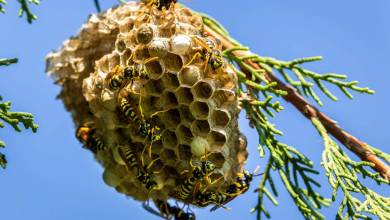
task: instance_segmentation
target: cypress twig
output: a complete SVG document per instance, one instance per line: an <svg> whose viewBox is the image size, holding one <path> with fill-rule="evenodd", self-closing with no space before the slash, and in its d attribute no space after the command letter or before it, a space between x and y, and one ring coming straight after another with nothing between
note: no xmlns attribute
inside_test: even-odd
<svg viewBox="0 0 390 220"><path fill-rule="evenodd" d="M33 21L37 19L37 15L33 14L29 7L29 3L30 5L31 3L36 5L40 4L40 1L38 0L18 0L20 7L18 14L19 17L22 17L25 13L26 15L26 19L28 23L32 23ZM5 13L5 11L3 7L7 2L4 0L0 0L0 13Z"/></svg>
<svg viewBox="0 0 390 220"><path fill-rule="evenodd" d="M315 192L314 186L320 187L318 183L307 174L319 174L312 168L313 163L307 158L294 148L279 142L276 136L282 134L268 119L264 113L274 116L269 109L280 104L270 105L270 100L276 96L281 96L287 101L291 103L304 115L312 121L317 121L323 125L323 130L316 126L322 133L326 147L324 154L331 149L333 154L328 154L328 158L339 159L338 163L329 169L330 165L326 163L325 168L329 177L330 184L336 192L339 187L343 187L344 199L339 209L338 218L349 219L366 218L365 213L373 214L385 220L389 209L382 207L388 205L388 199L377 194L361 184L356 174L360 173L364 177L368 177L380 183L389 183L390 168L378 158L385 159L388 163L390 156L362 142L343 130L332 120L304 99L300 94L313 98L318 104L323 105L312 86L317 85L323 93L333 100L338 100L325 86L324 81L337 86L347 97L352 98L348 90L353 90L361 93L374 94L371 89L358 87L355 81L345 83L346 76L332 73L319 74L301 67L303 63L318 61L323 57L313 57L297 59L290 61L280 61L273 58L263 57L251 52L229 36L219 23L208 17L204 16L205 34L210 35L220 40L225 50L223 54L231 63L227 66L235 71L239 80L239 89L242 105L246 112L251 126L257 129L259 136L259 146L260 156L263 157L267 148L270 154L270 158L263 177L257 190L259 194L258 205L252 210L257 212L257 219L261 219L261 213L267 217L271 216L264 207L264 195L269 198L272 203L277 204L276 200L266 188L267 181L276 197L277 195L272 179L271 170L277 171L284 185L305 219L324 219L318 210L322 205L328 206L330 201L324 198ZM328 132L361 158L364 162L355 162L349 159L343 151L337 147L337 153L341 155L334 156L336 147L329 148L330 137L325 138ZM360 187L341 186L341 183L335 184L335 180L342 181L356 182ZM352 196L351 192L357 192L367 197L366 201L362 203ZM287 84L281 81L273 74L274 69L286 80ZM373 167L378 173L373 173L367 170L367 166ZM296 76L295 81L288 72ZM278 112L279 108L274 108L274 112ZM339 172L335 169L340 169L346 172ZM347 214L343 215L345 209Z"/></svg>
<svg viewBox="0 0 390 220"><path fill-rule="evenodd" d="M12 64L14 64L18 62L18 59L16 58L10 58L12 59L4 58L0 58L0 66L8 66Z"/></svg>
<svg viewBox="0 0 390 220"><path fill-rule="evenodd" d="M34 117L32 114L24 112L14 112L10 111L11 107L11 102L8 101L3 103L1 95L0 98L0 128L4 127L6 123L10 125L14 128L15 131L20 132L21 132L20 124L22 124L23 125L25 129L30 129L34 132L36 132L38 127L39 126L34 123ZM19 61L15 58L12 59L0 58L0 66L7 66L18 62ZM7 163L6 156L2 153L0 151L0 167L5 168ZM0 148L4 148L5 147L5 143L4 142L0 140Z"/></svg>
<svg viewBox="0 0 390 220"><path fill-rule="evenodd" d="M379 159L380 155L376 155L367 144L361 141L338 126L336 121L332 120L328 116L321 112L307 101L300 95L299 95L291 85L286 84L279 79L271 72L265 70L265 77L271 82L277 82L275 88L286 92L286 94L282 96L286 101L292 104L305 116L310 119L314 117L319 119L324 125L328 132L350 150L357 155L363 160L375 164L373 168L381 174L385 178L390 179L390 167L384 163ZM224 36L219 34L211 28L205 25L205 32L221 40L223 45L226 49L237 47L234 43ZM232 52L233 56L238 57L250 55L249 51L236 50ZM255 69L262 69L261 65L250 60L248 60L244 63ZM364 88L354 89L359 92L372 94L371 90ZM245 66L241 66L244 67L242 71L246 71Z"/></svg>

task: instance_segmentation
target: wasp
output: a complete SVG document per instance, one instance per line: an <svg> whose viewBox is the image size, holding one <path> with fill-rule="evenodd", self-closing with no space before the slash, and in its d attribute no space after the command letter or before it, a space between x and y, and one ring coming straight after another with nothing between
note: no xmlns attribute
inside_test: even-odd
<svg viewBox="0 0 390 220"><path fill-rule="evenodd" d="M201 207L205 207L210 204L216 204L220 205L226 202L230 197L231 196L218 192L206 192L202 193L200 192L196 194L195 199L197 205Z"/></svg>
<svg viewBox="0 0 390 220"><path fill-rule="evenodd" d="M190 212L186 212L177 206L171 206L168 202L160 200L155 200L154 202L156 206L159 210L159 212L153 209L145 202L143 204L144 209L151 213L166 219L184 220L195 220L196 218L194 213Z"/></svg>
<svg viewBox="0 0 390 220"><path fill-rule="evenodd" d="M123 69L120 65L116 65L112 71L111 73L110 71L108 78L110 78L110 80L108 82L108 88L111 90L115 91L119 89L124 85L124 81L125 79L123 73L124 70Z"/></svg>
<svg viewBox="0 0 390 220"><path fill-rule="evenodd" d="M147 59L140 64L134 63L135 64L128 65L124 68L123 69L120 65L116 65L112 71L109 74L108 88L111 90L115 91L121 88L127 84L125 83L129 81L132 83L134 79L146 78L148 77L148 73L145 65L150 62L154 61L158 59L158 57L153 57ZM128 59L131 60L131 57Z"/></svg>
<svg viewBox="0 0 390 220"><path fill-rule="evenodd" d="M184 181L184 183L180 185L178 192L177 190L177 194L180 198L180 199L184 200L192 196L193 192L195 188L195 184L200 180L207 176L209 174L213 172L216 168L216 167L211 161L205 160L207 161L202 161L200 165L198 166L193 166L191 162L191 166L193 167L192 175L188 179Z"/></svg>
<svg viewBox="0 0 390 220"><path fill-rule="evenodd" d="M135 152L128 146L122 146L118 148L118 152L124 162L125 162L129 169L136 169L137 174L136 177L145 187L147 190L151 190L155 188L157 184L153 179L153 174L149 172L147 172L153 163L152 161L149 166L146 166L142 165L142 167L139 166L137 157Z"/></svg>
<svg viewBox="0 0 390 220"><path fill-rule="evenodd" d="M120 101L120 108L124 115L132 121L133 123L138 125L138 131L145 137L150 141L153 142L161 139L160 128L157 126L152 124L152 120L151 119L147 119L144 117L140 103L142 99L139 99L139 101L138 106L135 106L131 103L125 98L121 98Z"/></svg>
<svg viewBox="0 0 390 220"><path fill-rule="evenodd" d="M141 135L146 138L145 143L147 140L150 144L145 146L144 150L142 151L141 158L142 162L144 153L147 148L147 146L149 146L149 156L151 159L151 149L153 142L157 141L161 139L161 128L156 125L152 123L152 118L157 114L161 112L158 112L154 113L151 117L146 119L143 113L141 105L141 98L139 98L139 101L138 106L134 106L134 104L130 103L127 98L120 98L119 100L120 104L120 108L124 115L131 120L134 124L138 125L138 130Z"/></svg>
<svg viewBox="0 0 390 220"><path fill-rule="evenodd" d="M132 104L125 98L121 98L120 101L120 108L123 113L125 117L129 118L134 124L139 124L141 133L147 133L147 126L142 124L144 124L144 117L141 110L137 107ZM142 126L142 130L141 128Z"/></svg>
<svg viewBox="0 0 390 220"><path fill-rule="evenodd" d="M202 48L202 52L197 52L185 66L187 66L194 62L198 57L200 57L205 60L204 66L204 70L205 72L208 66L209 66L214 70L216 70L220 68L224 65L224 60L222 54L220 50L211 39L205 38L205 42L201 40L198 36L194 36L192 39L198 43Z"/></svg>
<svg viewBox="0 0 390 220"><path fill-rule="evenodd" d="M158 57L151 57L145 60L140 64L135 63L131 65L126 66L123 71L123 76L125 79L129 79L133 81L135 79L146 78L149 76L148 72L146 68L146 64L150 62L152 62L159 59Z"/></svg>
<svg viewBox="0 0 390 220"><path fill-rule="evenodd" d="M158 10L163 10L165 8L166 10L170 8L171 4L173 5L178 2L176 1L178 0L151 0L148 4L148 6L157 6Z"/></svg>
<svg viewBox="0 0 390 220"><path fill-rule="evenodd" d="M102 140L97 136L96 131L95 129L87 126L80 126L76 131L76 136L79 141L83 144L83 147L89 150L95 154L99 151L103 151L107 149Z"/></svg>
<svg viewBox="0 0 390 220"><path fill-rule="evenodd" d="M237 177L236 181L231 184L226 191L227 192L220 193L216 193L213 195L208 195L204 196L210 198L206 198L212 201L212 203L217 204L217 205L213 207L210 211L214 211L220 207L223 207L223 205L229 202L239 195L244 193L248 190L250 186L250 182L252 181L254 176L258 176L263 174L258 174L250 173L246 170L244 170L242 174L241 172Z"/></svg>

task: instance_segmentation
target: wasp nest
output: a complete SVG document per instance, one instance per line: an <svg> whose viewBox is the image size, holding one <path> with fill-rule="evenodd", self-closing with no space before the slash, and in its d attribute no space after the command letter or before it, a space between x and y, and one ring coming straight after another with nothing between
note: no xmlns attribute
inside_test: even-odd
<svg viewBox="0 0 390 220"><path fill-rule="evenodd" d="M238 127L238 115L239 111L235 76L225 68L224 60L220 66L213 65L214 57L208 55L219 52L217 40L203 36L203 25L201 17L184 8L177 5L169 10L160 11L140 3L130 2L100 14L91 16L87 23L83 25L78 35L67 40L59 50L47 56L47 71L63 89L59 96L63 101L66 109L71 112L76 127L87 125L93 127L95 136L105 145L107 149L97 151L95 155L104 168L103 178L107 185L113 187L119 192L138 200L178 198L176 193L182 183L192 175L193 167L208 159L217 167L200 185L210 190L225 189L233 182L238 173L242 172L247 156L245 137L240 134ZM127 166L119 151L120 147L127 147L135 152L137 165L152 173L156 186L153 190L147 190L137 177L136 169ZM140 130L145 120L151 123L146 132L157 135L149 139ZM123 75L126 68L136 74L126 78Z"/></svg>

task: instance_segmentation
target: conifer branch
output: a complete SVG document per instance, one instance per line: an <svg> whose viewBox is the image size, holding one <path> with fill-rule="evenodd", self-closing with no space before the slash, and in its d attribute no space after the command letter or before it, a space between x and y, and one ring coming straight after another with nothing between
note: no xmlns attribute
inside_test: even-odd
<svg viewBox="0 0 390 220"><path fill-rule="evenodd" d="M36 5L40 4L40 1L38 0L28 0L28 2L25 0L18 0L21 6L18 13L19 17L21 17L25 14L26 14L26 18L28 23L30 23L34 22L32 21L37 19L37 16L31 12L30 8L29 7L29 2L30 4L32 3Z"/></svg>
<svg viewBox="0 0 390 220"><path fill-rule="evenodd" d="M38 125L34 123L34 117L31 113L21 112L14 112L10 111L11 109L11 102L7 101L3 102L2 96L0 96L0 128L3 128L5 125L5 123L8 124L13 127L15 131L19 132L23 131L22 130L20 126L21 124L26 129L30 129L34 132L36 132L38 128ZM12 59L0 59L0 66L7 66L17 62L16 58ZM5 168L7 163L6 156L0 152L0 167ZM5 147L5 143L4 142L0 140L0 148L4 148Z"/></svg>
<svg viewBox="0 0 390 220"><path fill-rule="evenodd" d="M333 189L333 193L332 200L335 200L339 188L343 192L344 196L335 219L371 219L365 213L377 216L381 219L386 220L390 220L390 198L383 197L363 185L358 178L359 174L364 177L368 177L378 182L388 183L388 181L380 177L379 173L371 173L364 168L367 166L372 166L372 164L368 162L356 162L349 158L347 154L340 149L336 142L331 139L322 123L316 118L312 118L312 122L323 139L325 144L325 149L322 156L322 164L325 169L329 182ZM364 196L364 200L362 201L354 194L360 194Z"/></svg>
<svg viewBox="0 0 390 220"><path fill-rule="evenodd" d="M273 116L269 108L276 111L280 110L279 104L267 105L268 101L258 101L259 105L248 97L253 97L253 100L259 100L260 91L249 87L245 95L241 94L241 97L246 97L241 100L242 105L251 121L251 123L256 129L259 135L259 146L260 156L264 157L266 147L270 153L270 158L262 179L257 191L259 192L258 201L258 205L251 210L257 212L258 219L261 219L261 213L270 218L269 212L265 209L263 201L265 196L275 205L279 204L276 199L278 195L272 179L271 168L280 177L290 195L296 204L299 210L306 219L325 219L318 211L321 207L329 205L329 200L324 198L315 192L315 188L321 185L313 179L310 175L317 175L319 172L313 169L313 162L294 148L278 141L277 136L283 133L277 129L270 122L266 114ZM272 194L265 186L267 182L272 190ZM243 84L240 84L240 93L243 93Z"/></svg>
<svg viewBox="0 0 390 220"><path fill-rule="evenodd" d="M10 58L12 59L4 58L0 58L0 66L8 66L12 64L14 64L18 62L18 59L16 58Z"/></svg>
<svg viewBox="0 0 390 220"><path fill-rule="evenodd" d="M295 108L300 111L303 115L309 119L314 118L318 118L325 127L328 132L354 153L360 157L363 161L367 161L374 164L373 168L381 174L385 179L390 179L390 167L379 159L387 156L384 154L374 154L379 151L361 141L338 126L336 121L332 120L328 116L321 112L307 101L300 95L296 91L291 85L285 83L276 77L273 73L272 68L259 62L255 62L252 60L247 59L244 61L236 63L244 73L246 77L250 79L255 77L258 82L276 83L274 87L277 91L283 91L282 97L288 102L294 105ZM218 38L226 49L225 54L231 54L227 58L234 61L236 60L240 60L240 57L259 56L252 53L248 50L243 50L243 47L234 40L230 40L229 36L222 35L213 29L219 28L216 25L210 24L210 18L207 18L205 28L206 33L215 37ZM355 91L366 93L371 93L369 89L362 88ZM257 76L260 73L264 74Z"/></svg>
<svg viewBox="0 0 390 220"><path fill-rule="evenodd" d="M288 62L260 56L251 52L229 36L225 29L218 23L207 16L203 16L205 25L204 30L206 35L210 35L220 40L224 49L224 55L230 63L229 67L238 75L241 97L241 103L247 114L251 126L256 128L259 135L260 143L259 149L261 158L265 153L265 147L269 151L270 157L266 170L258 189L259 194L258 205L252 210L257 212L257 220L263 214L267 217L271 216L264 207L263 199L266 195L276 206L277 202L266 187L266 183L269 183L274 195L277 196L271 175L271 170L276 170L300 211L306 219L323 219L322 215L317 210L321 205L328 206L330 201L323 198L314 191L312 185L319 186L307 173L317 174L317 171L313 170L311 161L294 148L279 142L276 136L283 134L269 122L267 115L274 116L271 110L278 112L281 108L279 103L271 104L272 97L281 96L296 107L302 114L312 121L318 120L323 126L323 132L330 134L361 158L364 162L355 162L349 159L345 153L338 147L340 154L344 155L344 159L329 170L330 164L324 163L329 172L333 169L349 169L350 173L346 176L341 172L333 173L333 178L358 181L357 173L375 180L379 183L387 183L390 176L389 167L383 162L379 158L389 162L389 155L362 142L339 127L336 122L332 120L304 99L300 94L313 98L318 104L323 105L313 89L313 85L317 85L323 93L333 100L338 100L322 83L326 82L335 85L350 98L353 98L348 89L362 93L373 94L374 92L367 88L358 87L356 82L344 82L346 76L332 73L322 75L303 68L301 64L320 60L322 57L313 57L293 60ZM345 198L340 207L338 216L343 217L343 210L347 208L347 213L343 219L365 217L363 213L373 214L383 219L387 209L381 206L388 205L388 199L368 189L359 182L359 187L352 189L339 185L332 185L334 181L330 179L331 185L336 190L342 186ZM353 191L366 196L367 200L363 203L358 203L349 191ZM273 74L275 70L285 79L286 83L280 80ZM367 166L373 167L378 173L373 173L367 170ZM293 80L288 71L295 76L297 80ZM324 155L328 152L329 147L325 148ZM299 186L303 182L304 187Z"/></svg>
<svg viewBox="0 0 390 220"><path fill-rule="evenodd" d="M39 0L18 0L20 7L18 14L19 17L22 17L25 13L26 15L26 19L28 23L31 23L38 18L37 17L31 10L30 11L29 4L33 4L37 5L41 3L40 2ZM7 1L3 0L0 0L0 13L5 13L4 6L6 3L7 5Z"/></svg>
<svg viewBox="0 0 390 220"><path fill-rule="evenodd" d="M5 13L5 11L3 7L4 7L4 6L7 2L4 0L0 0L0 13Z"/></svg>

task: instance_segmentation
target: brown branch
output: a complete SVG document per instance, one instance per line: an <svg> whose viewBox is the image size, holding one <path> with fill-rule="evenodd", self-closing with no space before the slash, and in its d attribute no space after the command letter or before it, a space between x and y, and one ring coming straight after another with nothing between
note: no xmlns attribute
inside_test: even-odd
<svg viewBox="0 0 390 220"><path fill-rule="evenodd" d="M286 91L288 95L282 96L286 101L290 103L308 119L317 118L323 124L327 131L329 133L350 150L358 156L364 161L370 162L374 164L373 168L382 175L385 179L390 180L390 167L379 159L368 147L366 143L358 139L338 126L337 122L333 120L320 111L306 100L305 98L298 94L294 88L280 80L272 73L266 71L265 75L268 81L273 82L277 82L277 86L275 88ZM234 44L223 36L219 34L206 25L205 26L205 33L214 37L220 40L224 48L227 49L235 47ZM244 51L239 50L231 52L236 56L245 56L250 55L250 51ZM259 65L249 60L244 61L252 67L256 69L262 69ZM246 67L239 67L245 72Z"/></svg>

